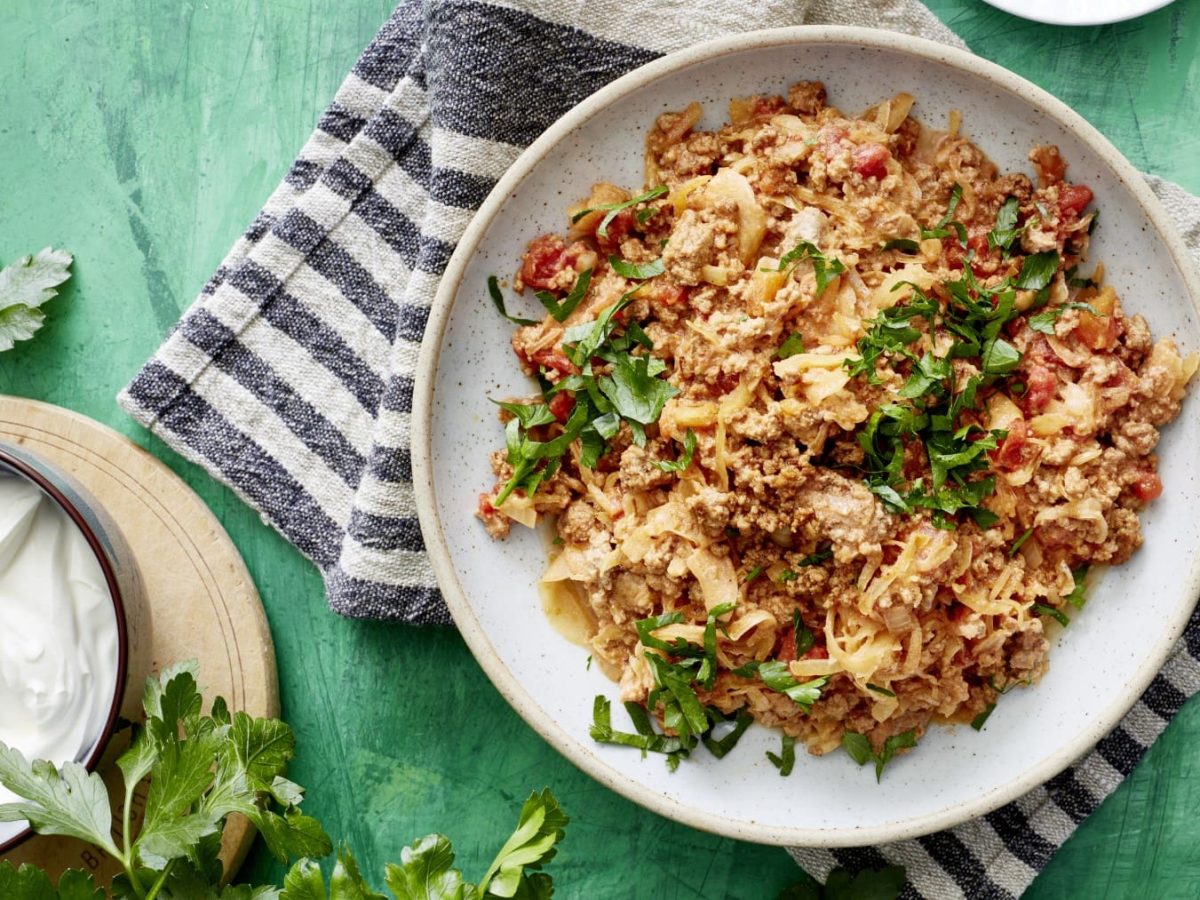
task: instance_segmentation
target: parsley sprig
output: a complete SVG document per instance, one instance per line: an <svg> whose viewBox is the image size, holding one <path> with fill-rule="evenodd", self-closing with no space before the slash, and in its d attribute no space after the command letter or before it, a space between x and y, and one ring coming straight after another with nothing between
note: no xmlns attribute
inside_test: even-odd
<svg viewBox="0 0 1200 900"><path fill-rule="evenodd" d="M777 271L788 271L807 258L812 263L816 284L816 295L819 297L836 277L846 271L844 263L840 259L826 257L818 247L810 242L801 240L792 250L785 253L778 263Z"/></svg>
<svg viewBox="0 0 1200 900"><path fill-rule="evenodd" d="M866 735L848 731L843 734L842 744L853 760L860 766L874 761L877 781L881 780L883 769L899 750L916 746L916 731L911 729L887 738L879 752L875 751Z"/></svg>
<svg viewBox="0 0 1200 900"><path fill-rule="evenodd" d="M625 201L585 208L576 212L571 218L572 225L589 213L602 211L606 213L596 230L597 237L607 238L608 232L608 227L619 212L625 209L657 198L667 193L668 189L666 185L659 185L644 193ZM644 223L649 217L638 214L639 223Z"/></svg>

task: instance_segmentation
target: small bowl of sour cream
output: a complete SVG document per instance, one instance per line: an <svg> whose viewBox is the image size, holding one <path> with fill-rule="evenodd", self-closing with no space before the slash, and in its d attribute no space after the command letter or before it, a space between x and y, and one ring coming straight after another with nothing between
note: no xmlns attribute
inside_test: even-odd
<svg viewBox="0 0 1200 900"><path fill-rule="evenodd" d="M45 759L57 765L74 760L91 771L99 762L120 713L126 678L129 644L125 611L138 589L136 573L119 532L106 519L96 502L66 473L18 447L0 443L0 741L20 751L27 759ZM0 823L0 855L31 834L26 822ZM0 784L0 805L16 798Z"/></svg>

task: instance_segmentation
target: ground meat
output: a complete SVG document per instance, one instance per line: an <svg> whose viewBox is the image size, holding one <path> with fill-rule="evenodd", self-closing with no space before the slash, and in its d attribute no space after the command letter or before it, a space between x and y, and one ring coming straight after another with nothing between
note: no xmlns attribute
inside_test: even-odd
<svg viewBox="0 0 1200 900"><path fill-rule="evenodd" d="M569 504L558 518L556 526L559 537L569 544L588 544L592 536L603 529L603 525L596 516L594 507L588 499L581 498Z"/></svg>
<svg viewBox="0 0 1200 900"><path fill-rule="evenodd" d="M649 443L645 449L631 444L620 456L620 476L623 487L630 490L645 490L670 483L674 478L673 474L666 472L654 465L655 460L667 459L668 442L664 440L656 440Z"/></svg>
<svg viewBox="0 0 1200 900"><path fill-rule="evenodd" d="M825 108L827 97L827 93L824 83L820 81L803 81L795 84L788 90L788 104L798 112L808 115L815 115Z"/></svg>
<svg viewBox="0 0 1200 900"><path fill-rule="evenodd" d="M699 285L703 279L704 266L719 264L724 251L729 245L729 238L737 233L737 206L731 202L726 201L699 211L688 209L680 216L662 253L663 264L667 272L679 283L685 285Z"/></svg>

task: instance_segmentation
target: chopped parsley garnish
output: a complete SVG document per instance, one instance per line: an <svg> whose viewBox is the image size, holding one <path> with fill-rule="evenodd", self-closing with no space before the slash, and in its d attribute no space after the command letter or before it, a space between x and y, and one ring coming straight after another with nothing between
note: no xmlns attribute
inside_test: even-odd
<svg viewBox="0 0 1200 900"><path fill-rule="evenodd" d="M662 460L654 460L654 465L664 472L684 472L691 464L697 444L696 435L692 429L688 428L685 437L683 454L677 459L672 461Z"/></svg>
<svg viewBox="0 0 1200 900"><path fill-rule="evenodd" d="M614 272L623 277L635 280L645 280L660 275L665 271L663 260L660 258L648 263L640 264L632 263L614 255L609 255L608 260L610 265Z"/></svg>
<svg viewBox="0 0 1200 900"><path fill-rule="evenodd" d="M797 573L790 569L785 569L778 575L778 581L782 583L793 581L799 577Z"/></svg>
<svg viewBox="0 0 1200 900"><path fill-rule="evenodd" d="M816 295L820 296L836 277L846 271L845 265L839 260L827 258L817 246L807 241L801 241L791 250L785 253L778 264L777 271L784 271L806 259L811 260L816 280Z"/></svg>
<svg viewBox="0 0 1200 900"><path fill-rule="evenodd" d="M620 211L643 202L655 199L667 193L668 189L666 185L659 185L640 195L622 202L585 208L576 212L571 219L572 225L589 213L601 211L607 212L596 230L597 237L604 238L608 236L608 227L611 222ZM641 224L646 220L639 215L638 219Z"/></svg>
<svg viewBox="0 0 1200 900"><path fill-rule="evenodd" d="M795 657L799 659L807 655L814 645L815 637L813 633L803 622L798 610L793 610L793 629L795 649Z"/></svg>
<svg viewBox="0 0 1200 900"><path fill-rule="evenodd" d="M974 718L970 724L972 729L980 732L996 707L996 702L988 703L986 708Z"/></svg>
<svg viewBox="0 0 1200 900"><path fill-rule="evenodd" d="M1015 304L1017 287L1047 293L1059 260L1056 251L1025 258L1019 276L985 288L967 266L957 280L943 282L933 297L916 284L901 282L912 290L909 301L880 311L857 343L859 358L845 360L846 371L875 385L882 384L877 368L885 361L907 375L895 402L879 405L857 436L864 453L866 484L896 514L929 508L935 526L954 527L950 517L967 513L983 528L995 523L998 518L981 504L995 491L995 480L984 472L989 468L987 452L998 448L1006 431L978 426L978 391L996 386L1019 366L1023 355L1002 335L1005 325L1022 314ZM923 449L930 475L911 479L905 475L909 446ZM931 336L939 327L953 339L941 357L927 348L918 353L914 345L932 343ZM978 359L980 372L960 384L953 365L953 359Z"/></svg>
<svg viewBox="0 0 1200 900"><path fill-rule="evenodd" d="M987 235L988 247L1001 249L1004 257L1007 258L1013 243L1023 230L1018 224L1019 203L1016 197L1009 196L998 210L996 223L994 227Z"/></svg>
<svg viewBox="0 0 1200 900"><path fill-rule="evenodd" d="M919 242L915 240L902 238L894 238L885 242L880 249L884 251L896 249L908 253L915 253L919 251L920 247Z"/></svg>
<svg viewBox="0 0 1200 900"><path fill-rule="evenodd" d="M632 290L601 312L595 320L570 326L563 335L562 352L579 371L545 387L544 398L565 390L574 391L574 405L561 433L548 441L532 440L529 430L554 421L547 404L500 404L514 415L506 430L507 461L514 471L492 504L499 507L515 489L532 496L541 484L557 472L563 455L577 439L581 443L580 464L593 469L624 422L629 427L636 445L646 446L645 427L658 421L666 401L677 394L679 390L664 379L665 363L648 353L654 346L640 326L632 322L623 327L616 315L631 303L638 289ZM504 305L494 278L488 280L499 309ZM587 286L584 273L572 293L578 291L580 282ZM607 372L597 373L597 366L607 367ZM558 309L571 302L569 296Z"/></svg>
<svg viewBox="0 0 1200 900"><path fill-rule="evenodd" d="M585 670L589 672L593 661L593 655L589 654L586 661Z"/></svg>
<svg viewBox="0 0 1200 900"><path fill-rule="evenodd" d="M750 583L763 574L764 570L764 566L760 565L757 565L749 571L744 579L746 583Z"/></svg>
<svg viewBox="0 0 1200 900"><path fill-rule="evenodd" d="M517 325L528 326L540 324L535 320L523 318L511 315L507 312L504 299L496 276L490 276L487 281L488 290L493 304L499 313L507 320Z"/></svg>
<svg viewBox="0 0 1200 900"><path fill-rule="evenodd" d="M868 690L887 697L895 698L896 694L889 689L870 683L869 682L866 686Z"/></svg>
<svg viewBox="0 0 1200 900"><path fill-rule="evenodd" d="M1085 592L1087 587L1086 582L1086 577L1090 566L1086 564L1073 569L1071 573L1074 583L1072 590L1064 599L1073 606L1078 609L1082 609L1086 602Z"/></svg>
<svg viewBox="0 0 1200 900"><path fill-rule="evenodd" d="M603 743L617 743L668 754L668 766L673 769L702 741L716 755L724 755L737 741L749 723L742 724L740 715L732 733L718 740L712 734L713 728L728 720L718 710L702 705L695 686L711 691L717 674L716 645L717 619L733 610L735 604L719 604L708 611L702 646L677 637L671 643L655 636L653 632L684 620L681 612L666 613L636 621L635 628L643 646L666 654L647 652L644 658L654 678L654 685L644 705L627 702L626 706L638 732L637 736L613 732L608 714L608 700L598 696L594 710L593 738ZM671 744L664 746L650 723L650 714L659 711L665 729L676 736Z"/></svg>
<svg viewBox="0 0 1200 900"><path fill-rule="evenodd" d="M1034 603L1033 609L1037 614L1052 618L1065 628L1070 624L1070 619L1065 613L1053 606L1038 603Z"/></svg>
<svg viewBox="0 0 1200 900"><path fill-rule="evenodd" d="M781 754L776 754L767 750L766 755L770 762L778 769L780 776L789 776L793 770L795 762L795 738L786 734L781 734Z"/></svg>
<svg viewBox="0 0 1200 900"><path fill-rule="evenodd" d="M792 332L780 346L775 353L776 359L786 359L790 357L805 352L805 347L802 335L797 332Z"/></svg>
<svg viewBox="0 0 1200 900"><path fill-rule="evenodd" d="M561 302L552 294L546 291L538 291L535 295L553 318L559 322L564 321L575 309L585 296L591 281L593 269L589 268L580 274L570 292Z"/></svg>
<svg viewBox="0 0 1200 900"><path fill-rule="evenodd" d="M1047 308L1029 317L1028 324L1034 330L1049 335L1055 335L1054 325L1063 313L1069 309L1078 309L1086 311L1098 317L1104 316L1089 303L1070 302L1061 306Z"/></svg>
<svg viewBox="0 0 1200 900"><path fill-rule="evenodd" d="M833 552L831 548L827 548L802 557L797 564L798 567L808 567L817 565L833 557Z"/></svg>
<svg viewBox="0 0 1200 900"><path fill-rule="evenodd" d="M1034 531L1034 526L1030 526L1026 531L1015 540L1010 548L1009 553L1010 558L1015 556L1016 554L1027 540L1031 537Z"/></svg>
<svg viewBox="0 0 1200 900"><path fill-rule="evenodd" d="M882 772L887 763L892 759L898 750L916 746L916 730L909 730L886 739L880 753L876 753L866 735L848 731L843 734L842 744L853 760L860 766L872 761L874 762L877 782L881 779Z"/></svg>
<svg viewBox="0 0 1200 900"><path fill-rule="evenodd" d="M787 662L773 660L760 663L757 667L758 676L768 688L787 695L807 713L820 697L822 688L828 683L830 676L822 676L802 683L791 675Z"/></svg>
<svg viewBox="0 0 1200 900"><path fill-rule="evenodd" d="M717 722L707 734L702 735L701 739L704 745L714 757L721 759L735 747L744 733L753 722L753 717L745 711L739 711L731 729L719 739L713 736L716 731L723 723ZM708 711L713 712L711 706Z"/></svg>
<svg viewBox="0 0 1200 900"><path fill-rule="evenodd" d="M1018 289L1022 289L1038 291L1049 285L1060 264L1060 258L1057 251L1052 250L1024 257L1021 268L1014 285Z"/></svg>
<svg viewBox="0 0 1200 900"><path fill-rule="evenodd" d="M956 183L951 192L946 213L932 229L921 229L920 236L922 240L934 238L940 239L956 235L961 245L966 247L967 241L967 234L965 225L952 219L962 198L963 192L962 186Z"/></svg>

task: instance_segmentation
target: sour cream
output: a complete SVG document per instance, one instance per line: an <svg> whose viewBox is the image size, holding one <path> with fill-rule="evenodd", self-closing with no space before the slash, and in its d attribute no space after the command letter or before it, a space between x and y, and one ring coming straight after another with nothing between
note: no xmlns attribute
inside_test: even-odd
<svg viewBox="0 0 1200 900"><path fill-rule="evenodd" d="M57 764L86 758L100 739L110 711L118 677L118 628L114 607L100 565L80 530L60 507L31 482L0 472L0 739L30 759L46 759ZM14 799L0 786L0 804Z"/></svg>

